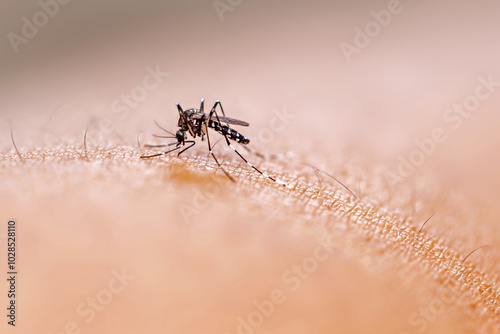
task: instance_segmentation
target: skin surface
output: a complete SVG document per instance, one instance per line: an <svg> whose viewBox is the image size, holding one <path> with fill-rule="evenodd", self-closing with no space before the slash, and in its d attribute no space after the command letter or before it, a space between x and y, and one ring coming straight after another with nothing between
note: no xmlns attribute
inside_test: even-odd
<svg viewBox="0 0 500 334"><path fill-rule="evenodd" d="M125 2L107 7L92 2L68 4L16 54L4 38L0 98L3 119L0 123L0 258L6 259L6 222L13 218L18 224L18 327L0 323L2 333L327 333L492 333L500 331L499 308L498 202L500 198L498 144L500 92L496 86L472 113L449 112L454 104L466 101L489 76L500 83L499 52L491 40L498 30L498 4L407 3L386 28L348 62L340 48L342 42L353 43L355 27L362 27L373 18L369 11L387 9L387 2L346 3L298 2L242 2L220 20L213 6L192 1L137 5ZM252 171L221 139L213 152L237 183L231 183L209 156L205 140L178 157L171 155L141 161L140 155L156 153L143 145L168 142L151 135L165 135L153 122L175 132L178 118L176 101L185 109L198 107L202 96L207 110L220 98L227 116L249 122L250 127L234 127L251 140L250 147L260 153L276 156L265 160L234 146L260 169L288 183L287 189ZM4 3L12 12L4 21L5 33L20 30L20 17L33 15L37 8ZM133 100L133 92L152 85L144 98ZM2 278L0 306L6 307L6 283ZM424 155L423 162L411 167L402 162ZM10 139L10 120L18 153ZM354 196L326 173L347 185ZM213 144L222 137L211 132Z"/></svg>
<svg viewBox="0 0 500 334"><path fill-rule="evenodd" d="M418 233L422 220L412 213L415 198L408 198L406 205L398 204L399 210L391 210L391 201L401 202L403 191L380 189L377 194L386 194L386 200L377 202L370 194L361 195L359 202L336 183L324 178L320 187L314 173L306 168L288 170L279 162L265 163L266 169L283 170L278 176L294 188L288 189L273 183L235 162L223 164L239 181L234 185L205 157L155 159L144 162L138 159L140 152L132 148L96 149L84 153L82 149L64 148L23 154L23 163L14 152L3 157L2 183L16 188L15 194L3 199L3 212L15 212L19 226L20 264L24 276L19 302L26 317L35 319L40 303L45 304L44 318L21 326L28 332L41 328L47 333L73 322L90 331L133 332L144 326L152 330L162 327L175 332L237 332L237 316L248 317L255 309L254 303L269 299L272 291L280 290L283 295L259 330L274 332L361 332L413 332L466 332L473 329L493 330L497 325L497 282L491 279L493 255L486 249L462 262L470 248L457 246L446 235L436 236L432 225L453 217L460 222L460 201L443 198L442 190L414 189L414 195L425 192L437 213L427 228ZM133 277L128 286L108 303L94 318L91 314L92 300L108 286L113 271L123 269ZM353 183L344 164L338 171L349 183ZM134 308L134 319L120 319ZM231 155L220 155L224 161L232 161ZM167 322L152 314L166 314Z"/></svg>

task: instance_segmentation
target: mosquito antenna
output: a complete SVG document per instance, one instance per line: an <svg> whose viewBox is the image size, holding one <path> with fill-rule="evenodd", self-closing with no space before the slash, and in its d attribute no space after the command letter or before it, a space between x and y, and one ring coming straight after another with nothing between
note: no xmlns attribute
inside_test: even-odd
<svg viewBox="0 0 500 334"><path fill-rule="evenodd" d="M463 264L470 255L471 255L478 250L483 248L490 247L492 246L489 245L485 245L481 246L475 249L471 252L462 260L461 264Z"/></svg>
<svg viewBox="0 0 500 334"><path fill-rule="evenodd" d="M432 213L430 217L424 222L419 231L419 233L422 231L428 221L433 217L435 213Z"/></svg>
<svg viewBox="0 0 500 334"><path fill-rule="evenodd" d="M158 128L159 127L162 130L166 132L175 138L175 135L171 132L163 127L155 120L154 122Z"/></svg>
<svg viewBox="0 0 500 334"><path fill-rule="evenodd" d="M159 138L174 139L177 137L171 136L162 136L153 134L153 137Z"/></svg>
<svg viewBox="0 0 500 334"><path fill-rule="evenodd" d="M356 198L356 200L359 200L357 196L345 185L339 180L332 175L328 173L323 170L317 168L311 165L306 163L309 166L314 169L317 175L320 173L318 172L322 172L328 176L333 179L346 189L346 190ZM317 173L316 171L317 169ZM319 176L318 177L319 179Z"/></svg>
<svg viewBox="0 0 500 334"><path fill-rule="evenodd" d="M24 162L24 160L19 151L16 144L14 139L13 132L12 120L9 120L10 133L12 142L16 152L22 162Z"/></svg>

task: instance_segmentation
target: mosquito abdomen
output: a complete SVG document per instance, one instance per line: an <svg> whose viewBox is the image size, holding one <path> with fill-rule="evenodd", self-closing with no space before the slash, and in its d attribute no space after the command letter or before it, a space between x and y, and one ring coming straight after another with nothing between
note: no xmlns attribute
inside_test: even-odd
<svg viewBox="0 0 500 334"><path fill-rule="evenodd" d="M208 126L223 135L226 135L228 138L237 142L244 145L249 144L250 140L235 130L225 125L221 125L220 123L210 120Z"/></svg>

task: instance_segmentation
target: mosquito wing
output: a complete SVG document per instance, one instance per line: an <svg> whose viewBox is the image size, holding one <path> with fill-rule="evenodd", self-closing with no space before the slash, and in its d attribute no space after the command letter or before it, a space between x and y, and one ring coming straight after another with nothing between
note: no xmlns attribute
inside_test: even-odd
<svg viewBox="0 0 500 334"><path fill-rule="evenodd" d="M221 123L225 123L230 124L242 126L249 126L249 123L239 120L227 117L219 116L218 119ZM212 116L212 120L217 120L217 118L216 116ZM208 119L209 114L205 114Z"/></svg>

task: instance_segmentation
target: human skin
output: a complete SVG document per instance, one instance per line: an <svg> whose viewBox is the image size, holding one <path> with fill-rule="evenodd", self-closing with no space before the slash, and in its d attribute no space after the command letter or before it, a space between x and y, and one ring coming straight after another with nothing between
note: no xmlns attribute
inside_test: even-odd
<svg viewBox="0 0 500 334"><path fill-rule="evenodd" d="M417 181L409 198L399 187L383 188L367 167L359 181L358 199L320 172L321 184L311 169L277 161L262 163L264 169L281 172L272 175L288 183L292 189L281 186L257 174L226 152L219 155L227 171L237 179L237 183L230 182L204 154L184 158L168 157L141 161L138 148L85 149L77 148L42 149L36 152L20 150L23 161L14 151L2 156L2 183L5 189L16 189L2 199L2 210L19 222L20 312L29 322L18 321L25 332L60 332L67 326L91 332L136 332L140 330L165 330L169 332L237 333L238 317L246 318L257 310L255 304L270 300L273 291L280 296L257 331L278 333L325 332L396 332L455 333L479 330L493 331L497 324L497 283L494 279L496 257L492 248L482 250L463 261L472 249L468 242L456 243L466 232L471 244L481 245L482 237L463 211L464 201L474 204L474 198L450 199L450 191L430 186L423 180ZM113 278L113 272L123 270L132 277L123 289L102 305L95 301ZM336 170L347 184L354 184L358 175L349 175L355 164L347 163ZM437 213L420 232L425 216L414 212L416 205L422 205ZM450 220L465 227L459 233L452 229L443 233ZM467 204L467 211L480 212L478 208Z"/></svg>
<svg viewBox="0 0 500 334"><path fill-rule="evenodd" d="M348 65L338 45L353 38L352 27L363 24L370 10L384 8L385 3L349 7L302 4L249 5L245 1L221 22L214 11L170 7L155 19L127 24L128 15L117 15L114 22L85 12L82 3L66 9L16 55L7 55L1 84L2 110L12 111L1 122L1 252L5 255L5 223L12 218L18 223L19 300L17 329L1 324L2 331L30 333L129 333L146 332L191 333L233 333L251 331L240 321L255 323L255 333L498 333L498 188L498 118L499 92L487 99L455 129L442 118L446 110L475 92L479 76L499 75L498 52L490 39L498 24L493 8L470 4L448 12L446 4L421 4L403 13ZM241 150L258 168L289 183L290 189L269 181L248 167L220 140L214 152L236 182L231 184L209 156L205 140L182 155L140 160L146 143L162 143L151 134L162 134L153 120L172 131L177 123L176 101L186 108L197 107L202 96L209 107L219 97L228 116L248 121L251 127L235 127L251 139L250 147L262 153L282 154L273 159L261 159ZM411 175L394 182L389 173L398 176L399 156L407 157L438 127L448 136ZM111 111L113 102L132 92L156 64L169 76L126 114ZM277 112L292 114L286 123L273 123ZM92 17L96 33L83 24L80 15ZM13 135L19 154L12 145L8 117L12 120ZM337 178L355 194L356 198L325 172ZM264 129L271 130L272 138L265 140ZM124 269L126 280L115 280Z"/></svg>

